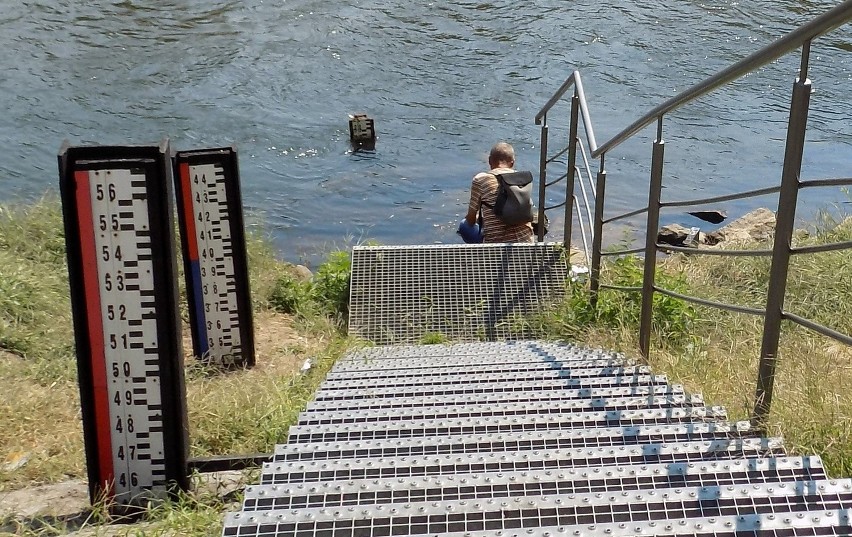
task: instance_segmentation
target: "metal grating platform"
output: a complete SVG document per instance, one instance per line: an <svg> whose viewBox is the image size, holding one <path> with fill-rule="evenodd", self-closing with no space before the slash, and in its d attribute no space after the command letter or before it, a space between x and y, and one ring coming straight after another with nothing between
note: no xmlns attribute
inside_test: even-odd
<svg viewBox="0 0 852 537"><path fill-rule="evenodd" d="M818 456L787 457L781 439L755 437L747 422L728 423L724 409L705 405L701 396L691 394L614 353L530 340L446 345L374 347L350 353L337 364L291 432L287 444L277 446L273 461L264 465L259 485L247 487L241 512L227 514L223 536L359 537L409 535L441 535L480 537L637 536L641 535L760 536L852 535L852 480L829 480Z"/></svg>
<svg viewBox="0 0 852 537"><path fill-rule="evenodd" d="M382 344L420 341L426 334L441 334L455 341L497 340L524 337L524 330L515 320L538 310L544 305L561 298L568 271L562 245L558 243L532 243L528 244L498 244L355 247L352 254L349 323L350 334Z"/></svg>

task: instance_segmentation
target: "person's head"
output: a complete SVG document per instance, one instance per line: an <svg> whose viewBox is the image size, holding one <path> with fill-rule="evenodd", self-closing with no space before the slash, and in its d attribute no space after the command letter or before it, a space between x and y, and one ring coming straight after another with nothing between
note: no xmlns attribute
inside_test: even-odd
<svg viewBox="0 0 852 537"><path fill-rule="evenodd" d="M509 144L505 142L499 142L491 148L489 156L489 165L493 168L503 167L510 168L514 167L515 155L513 147Z"/></svg>

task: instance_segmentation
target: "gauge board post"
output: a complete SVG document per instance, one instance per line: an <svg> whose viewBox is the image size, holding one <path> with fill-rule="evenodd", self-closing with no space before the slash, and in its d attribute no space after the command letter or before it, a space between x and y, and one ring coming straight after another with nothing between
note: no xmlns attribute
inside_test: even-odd
<svg viewBox="0 0 852 537"><path fill-rule="evenodd" d="M189 487L187 470L188 434L173 230L173 212L168 140L157 146L110 146L72 147L65 141L58 157L79 381L90 497L93 503L104 500L118 512L143 507L149 501Z"/></svg>
<svg viewBox="0 0 852 537"><path fill-rule="evenodd" d="M254 366L255 360L253 326L237 155L235 148L218 148L176 152L174 158L174 175L189 313L194 354L208 364L225 368Z"/></svg>

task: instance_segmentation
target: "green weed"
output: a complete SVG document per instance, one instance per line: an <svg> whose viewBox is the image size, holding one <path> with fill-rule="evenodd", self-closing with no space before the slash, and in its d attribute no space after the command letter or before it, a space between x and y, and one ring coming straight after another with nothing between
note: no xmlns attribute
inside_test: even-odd
<svg viewBox="0 0 852 537"><path fill-rule="evenodd" d="M328 258L319 268L313 279L312 292L312 297L319 305L323 312L334 315L344 315L348 313L349 299L349 290L351 261L348 252L338 251L330 254Z"/></svg>
<svg viewBox="0 0 852 537"><path fill-rule="evenodd" d="M424 345L440 344L448 342L449 338L445 334L438 332L430 332L423 335L420 340L420 343Z"/></svg>
<svg viewBox="0 0 852 537"><path fill-rule="evenodd" d="M317 270L310 281L303 281L293 274L285 273L278 277L269 295L269 302L273 308L280 312L294 314L304 317L322 315L341 320L347 315L349 302L350 259L348 252L338 251L330 254L328 258Z"/></svg>
<svg viewBox="0 0 852 537"><path fill-rule="evenodd" d="M570 340L581 339L593 330L620 331L638 326L641 309L641 294L637 292L622 292L610 290L600 290L596 305L592 306L592 298L586 280L568 282L565 298L560 304L532 320L536 337L553 337ZM652 329L659 344L684 344L688 339L697 317L695 308L683 301L657 292L654 297ZM609 284L622 287L641 287L643 272L642 259L632 256L617 259L602 268L602 280ZM676 272L659 272L657 280L658 285L675 292L682 293L686 288L686 279L684 274Z"/></svg>
<svg viewBox="0 0 852 537"><path fill-rule="evenodd" d="M289 274L284 274L277 279L269 294L269 302L271 307L280 312L290 314L297 314L306 315L310 313L313 305L311 302L311 286L310 282L301 281L294 276Z"/></svg>

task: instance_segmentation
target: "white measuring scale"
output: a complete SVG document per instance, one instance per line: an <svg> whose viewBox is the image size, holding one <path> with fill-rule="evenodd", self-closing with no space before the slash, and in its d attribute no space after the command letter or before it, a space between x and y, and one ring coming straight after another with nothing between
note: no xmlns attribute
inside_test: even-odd
<svg viewBox="0 0 852 537"><path fill-rule="evenodd" d="M166 496L174 483L186 487L186 414L175 289L168 178L165 156L158 148L148 148L152 158L140 158L144 148L128 148L129 158L120 158L120 148L103 148L103 158L95 158L98 148L68 148L60 157L69 262L88 468L93 502L104 497L117 506L141 506L150 499Z"/></svg>
<svg viewBox="0 0 852 537"><path fill-rule="evenodd" d="M194 353L206 363L223 367L254 365L253 323L250 298L236 152L228 148L180 152L175 155L175 176L184 259L184 265Z"/></svg>

